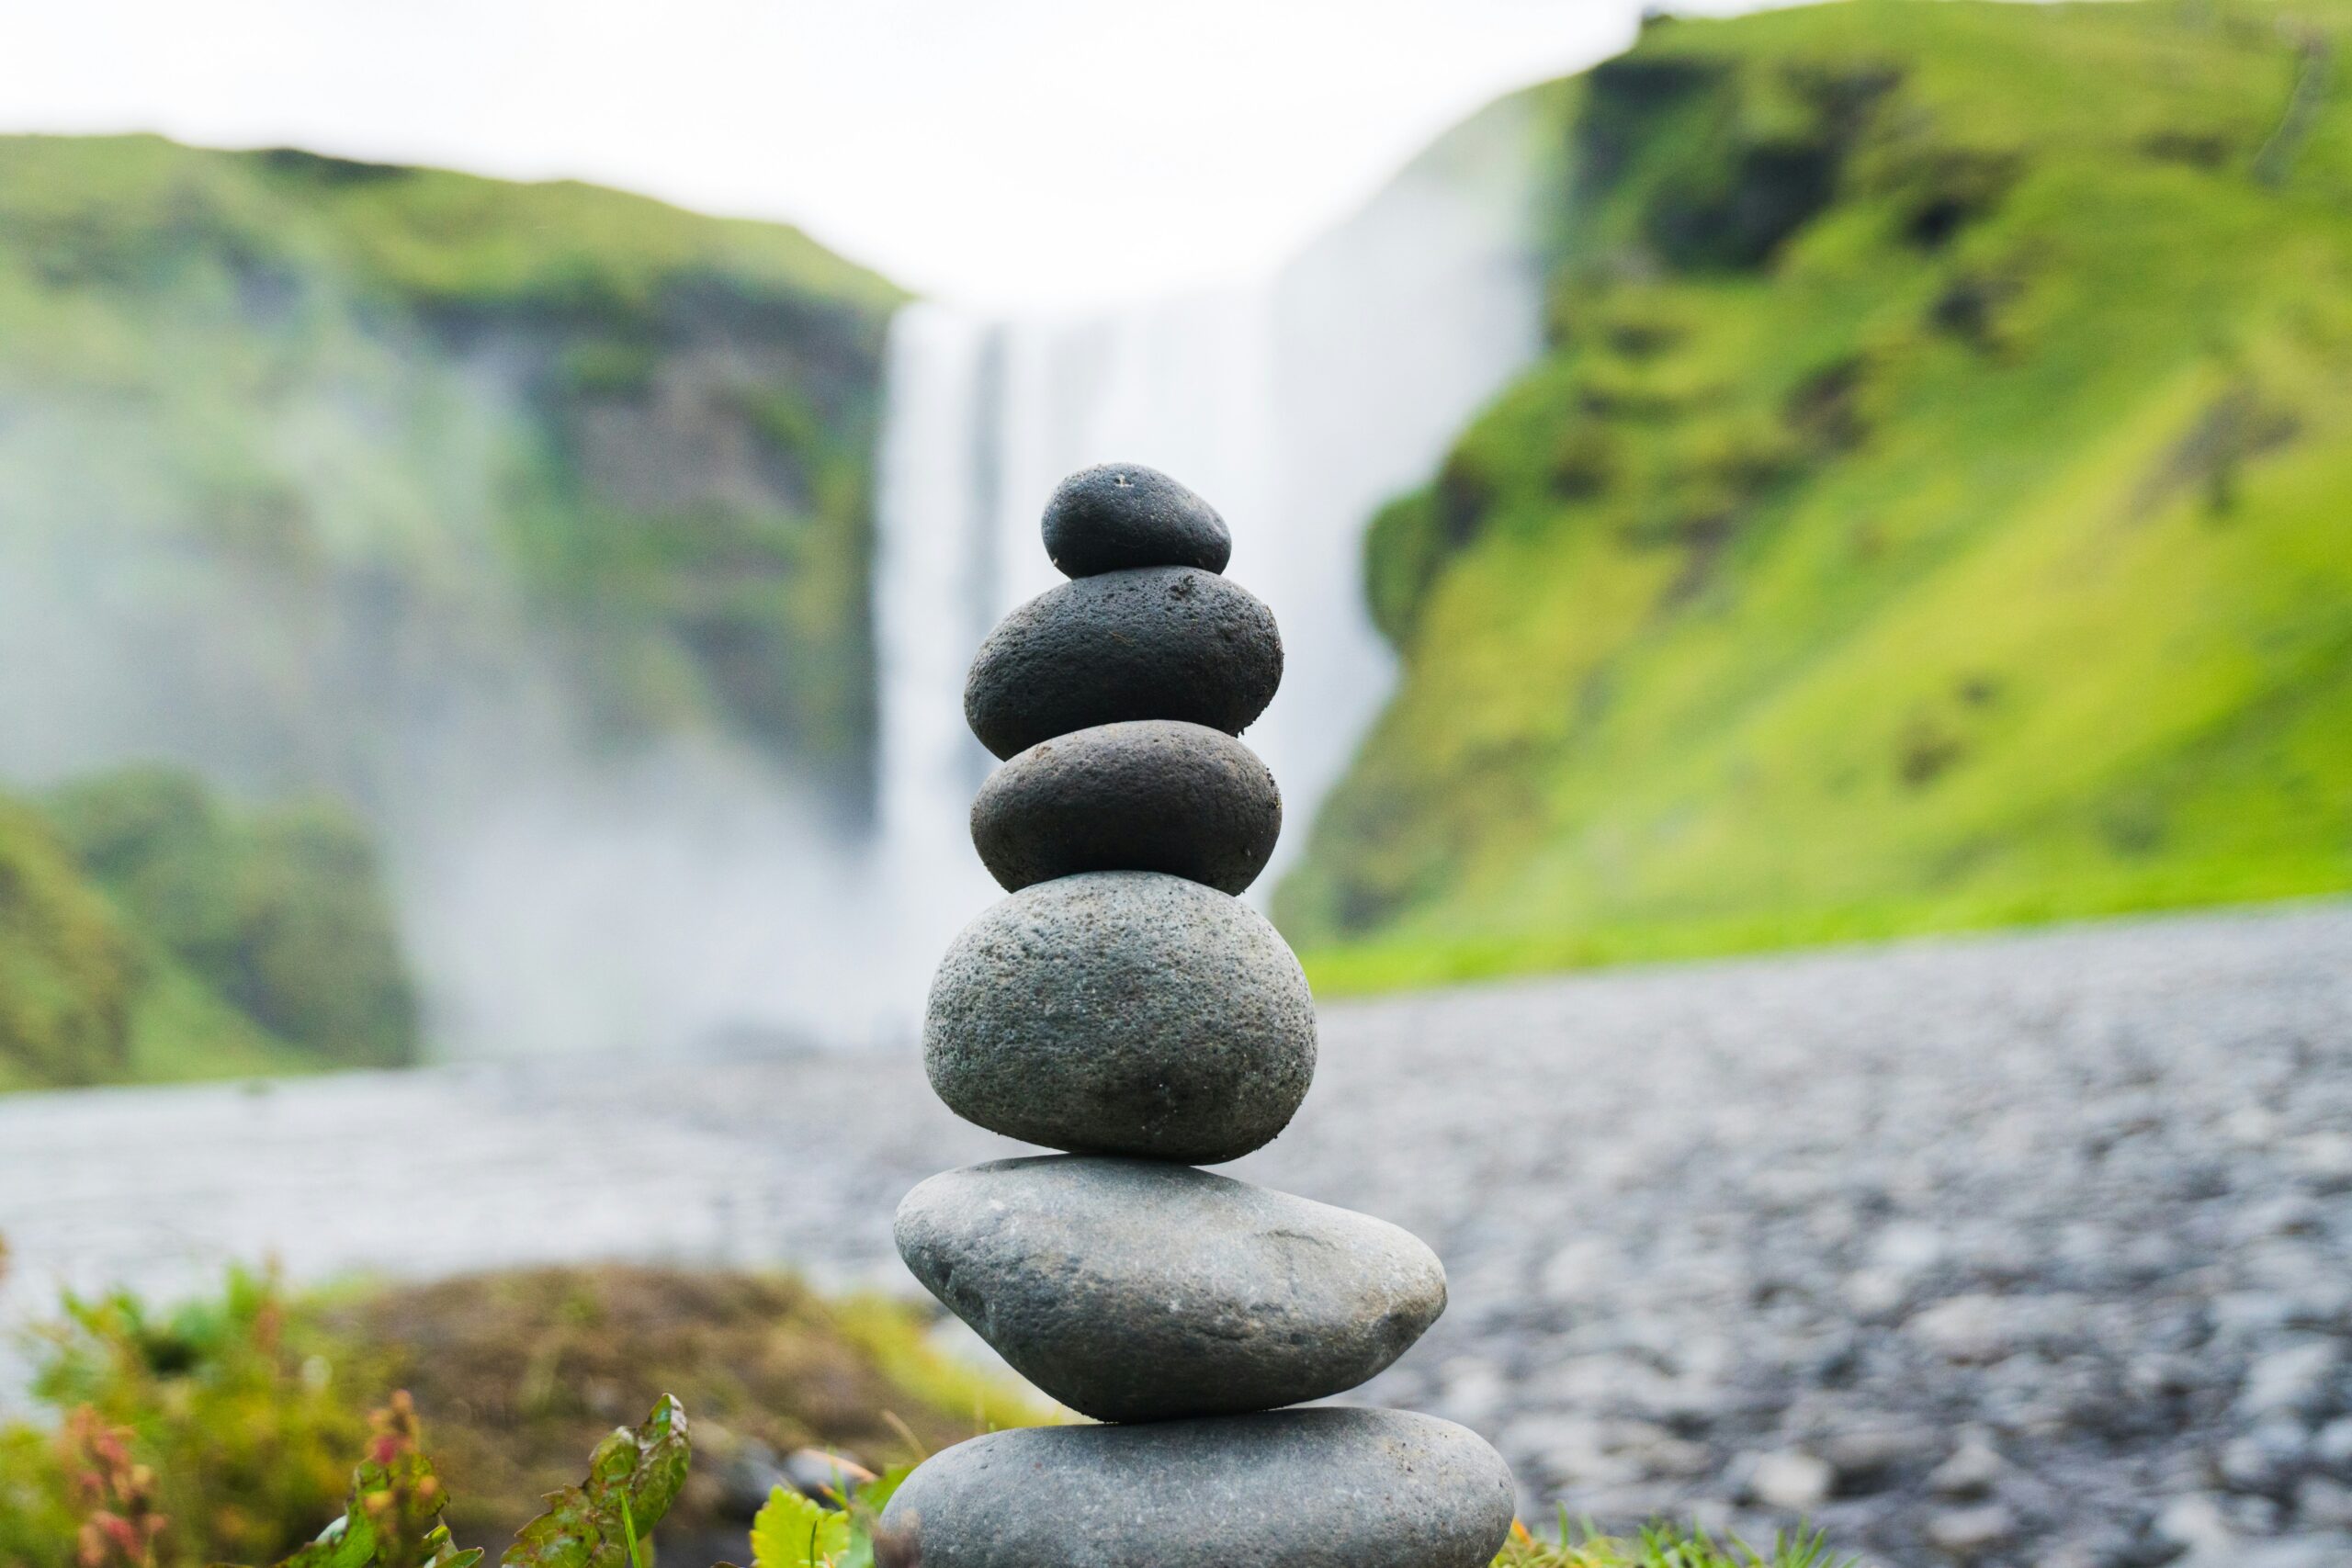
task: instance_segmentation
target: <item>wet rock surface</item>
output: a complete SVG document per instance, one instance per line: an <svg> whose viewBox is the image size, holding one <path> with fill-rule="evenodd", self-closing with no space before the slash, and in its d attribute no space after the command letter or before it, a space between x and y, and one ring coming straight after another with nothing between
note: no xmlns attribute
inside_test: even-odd
<svg viewBox="0 0 2352 1568"><path fill-rule="evenodd" d="M1231 897L1182 878L1148 872L1103 872L1043 882L993 905L955 939L933 980L924 1025L925 1067L941 1099L958 1114L993 1132L1052 1147L1209 1163L1227 1161L1263 1145L1287 1125L1313 1079L1317 1046L1313 998L1295 958L1264 918Z"/></svg>
<svg viewBox="0 0 2352 1568"><path fill-rule="evenodd" d="M1426 1406L1496 1437L1536 1518L1559 1502L1614 1527L1662 1511L1727 1524L1759 1540L1798 1516L1766 1497L1811 1495L1818 1470L1762 1462L1792 1452L1831 1467L1826 1499L1804 1510L1880 1568L2245 1568L2352 1562L2352 904L2330 903L1852 952L1541 979L1329 1007L1311 1102L1286 1134L1225 1172L1396 1221L1429 1243L1448 1269L1450 1309L1401 1362L1346 1397ZM165 1292L215 1288L224 1262L276 1255L300 1280L370 1269L413 1276L567 1256L787 1263L830 1283L910 1289L888 1225L900 1196L943 1167L1033 1152L961 1122L938 1104L910 1050L666 1060L568 1058L299 1081L0 1098L0 1223L17 1264L0 1296L16 1314L54 1309L54 1280ZM421 1165L401 1140L353 1140L355 1124L433 1126L436 1155Z"/></svg>
<svg viewBox="0 0 2352 1568"><path fill-rule="evenodd" d="M1191 568L1168 566L1080 578L1048 590L1012 612L984 640L968 674L964 706L972 730L993 755L1006 760L1043 740L1099 725L1151 718L1188 721L1238 736L1264 711L1279 685L1283 662L1280 636L1272 611L1245 590L1221 577Z"/></svg>
<svg viewBox="0 0 2352 1568"><path fill-rule="evenodd" d="M1216 574L1224 571L1233 546L1228 527L1219 514L1200 496L1161 472L1140 465L1104 464L1079 471L1062 481L1050 497L1041 520L1045 546L1057 569L1072 578L1156 566L1189 566Z"/></svg>
<svg viewBox="0 0 2352 1568"><path fill-rule="evenodd" d="M894 1235L910 1270L1018 1370L1059 1402L1098 1420L1125 1422L1245 1412L1328 1397L1355 1387L1396 1359L1442 1313L1445 1299L1444 1273L1430 1250L1405 1231L1372 1217L1184 1167L1150 1161L1062 1156L999 1162L948 1172L919 1185L899 1207Z"/></svg>
<svg viewBox="0 0 2352 1568"><path fill-rule="evenodd" d="M1113 1427L1036 1428L982 1436L936 1455L902 1485L883 1516L886 1527L912 1534L923 1568L1102 1568L1104 1564L1148 1563L1156 1568L1484 1568L1506 1539L1514 1507L1510 1479L1490 1448L1470 1432L1444 1421L1404 1412L1318 1408Z"/></svg>
<svg viewBox="0 0 2352 1568"><path fill-rule="evenodd" d="M989 777L975 800L971 819L974 844L992 874L1008 891L1083 872L1127 869L1163 872L1238 895L1253 883L1273 852L1283 821L1279 789L1264 763L1238 739L1202 726L1164 720L1102 725L1045 741L1013 757Z"/></svg>

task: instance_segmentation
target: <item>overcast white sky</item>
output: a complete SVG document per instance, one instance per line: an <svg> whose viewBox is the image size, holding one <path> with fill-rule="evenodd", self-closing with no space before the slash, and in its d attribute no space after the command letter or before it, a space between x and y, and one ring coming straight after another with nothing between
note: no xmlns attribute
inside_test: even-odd
<svg viewBox="0 0 2352 1568"><path fill-rule="evenodd" d="M649 192L705 210L785 219L917 289L980 304L1079 304L1160 290L1269 266L1371 188L1436 131L1504 90L1591 62L1631 37L1640 0L0 0L0 129L81 131L144 129L214 146L294 144L361 157L439 164L517 177L577 176ZM1684 9L1743 9L1737 0L1701 0Z"/></svg>

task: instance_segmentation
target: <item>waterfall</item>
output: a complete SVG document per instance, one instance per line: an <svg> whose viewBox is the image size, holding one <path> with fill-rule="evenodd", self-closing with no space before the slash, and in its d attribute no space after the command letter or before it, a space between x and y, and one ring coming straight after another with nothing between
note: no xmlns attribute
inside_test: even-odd
<svg viewBox="0 0 2352 1568"><path fill-rule="evenodd" d="M988 761L963 728L962 672L982 636L1006 611L1059 580L1043 553L1037 521L1051 488L1068 472L1101 461L1138 461L1165 470L1206 497L1233 525L1232 577L1272 605L1283 631L1287 668L1280 696L1246 739L1276 773L1287 803L1283 849L1251 896L1262 899L1302 845L1316 806L1339 778L1394 683L1394 658L1370 625L1361 587L1360 543L1369 516L1388 496L1426 479L1464 423L1540 348L1541 278L1532 216L1542 158L1530 104L1519 97L1498 104L1443 138L1351 216L1269 277L1083 317L991 317L933 304L909 308L894 324L880 478L876 606L881 671L883 853L908 904L903 933L931 953L994 895L965 838L966 811Z"/></svg>

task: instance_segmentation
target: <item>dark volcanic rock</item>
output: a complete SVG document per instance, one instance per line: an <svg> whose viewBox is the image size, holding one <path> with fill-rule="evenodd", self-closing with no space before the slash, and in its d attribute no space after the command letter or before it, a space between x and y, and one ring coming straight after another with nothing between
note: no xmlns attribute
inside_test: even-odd
<svg viewBox="0 0 2352 1568"><path fill-rule="evenodd" d="M1232 536L1221 516L1198 495L1162 473L1140 465L1106 464L1081 470L1062 481L1047 502L1041 525L1046 547L1056 567L1072 579L1153 566L1185 566L1220 573L1229 559Z"/></svg>
<svg viewBox="0 0 2352 1568"><path fill-rule="evenodd" d="M1508 1536L1515 1505L1511 1479L1498 1454L1468 1430L1431 1417L1400 1412L1322 1408L1125 1427L1028 1428L989 1434L942 1451L910 1476L884 1512L884 1526L913 1536L922 1568L1091 1568L1130 1563L1162 1568L1485 1568Z"/></svg>
<svg viewBox="0 0 2352 1568"><path fill-rule="evenodd" d="M1272 925L1243 903L1199 884L1154 872L1092 873L1037 884L994 905L958 934L933 979L924 1022L925 1066L934 1090L958 1116L1011 1137L1082 1152L1129 1154L1205 1165L1237 1157L1273 1139L1294 1114L1314 1075L1316 1027L1313 999L1297 961Z"/></svg>
<svg viewBox="0 0 2352 1568"><path fill-rule="evenodd" d="M1010 760L987 781L971 808L971 833L981 858L1001 885L1012 892L1039 882L1093 870L1148 870L1182 876L1238 896L1254 881L1273 851L1282 823L1281 798L1272 773L1247 746L1220 731L1185 722L1149 720L1095 727L1042 742Z"/></svg>
<svg viewBox="0 0 2352 1568"><path fill-rule="evenodd" d="M919 1185L899 1206L894 1232L901 1257L922 1283L1033 1382L1063 1404L1102 1421L1146 1421L1261 1410L1329 1396L1356 1386L1396 1359L1444 1309L1444 1270L1426 1245L1387 1222L1179 1165L1142 1160L1060 1156L1001 1161L948 1172Z"/></svg>
<svg viewBox="0 0 2352 1568"><path fill-rule="evenodd" d="M1057 736L1096 726L1139 719L1180 719L1238 735L1261 715L1279 686L1283 660L1280 635L1272 613L1255 597L1225 579L1193 568L1164 567L1092 575L1052 588L1012 611L984 641L967 676L964 709L975 735L1001 760Z"/></svg>

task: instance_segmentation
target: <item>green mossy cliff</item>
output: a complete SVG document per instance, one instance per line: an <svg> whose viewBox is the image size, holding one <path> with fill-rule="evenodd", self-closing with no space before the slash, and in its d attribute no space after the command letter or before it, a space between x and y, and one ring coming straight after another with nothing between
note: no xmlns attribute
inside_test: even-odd
<svg viewBox="0 0 2352 1568"><path fill-rule="evenodd" d="M517 679L494 646L521 623L537 638L529 663L558 671L597 734L623 744L682 732L723 735L813 778L854 813L869 796L875 685L867 607L871 474L884 331L898 291L786 227L717 220L582 184L526 185L283 152L211 152L153 138L0 137L0 511L12 520L2 567L123 624L175 603L253 605L253 615L187 610L208 637L173 637L174 674L201 708L206 662L272 634L291 650L260 680L245 663L222 707L255 730L247 750L277 758L319 744L306 709L414 704L401 672L426 660L472 658ZM295 759L282 782L332 772Z"/></svg>
<svg viewBox="0 0 2352 1568"><path fill-rule="evenodd" d="M1372 526L1365 570L1374 613L1405 659L1402 685L1278 896L1276 912L1322 986L1341 987L2337 890L2352 885L2352 9L2340 1L2048 6L1860 0L1721 22L1655 22L1629 54L1539 94L1559 157L1549 352L1466 431L1429 487L1389 506Z"/></svg>

